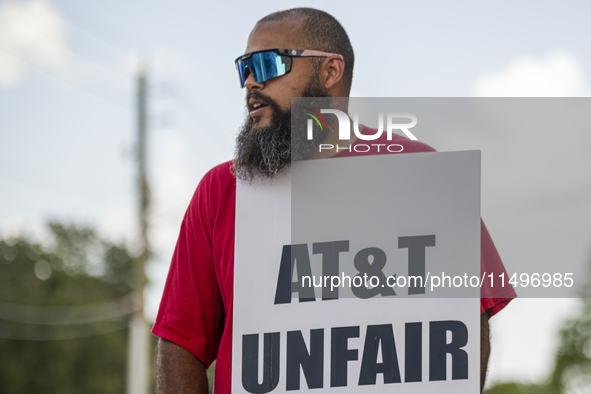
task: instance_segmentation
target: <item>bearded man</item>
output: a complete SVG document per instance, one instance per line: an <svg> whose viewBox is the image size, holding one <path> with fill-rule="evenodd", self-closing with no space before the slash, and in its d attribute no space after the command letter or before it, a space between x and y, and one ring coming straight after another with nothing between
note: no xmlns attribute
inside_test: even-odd
<svg viewBox="0 0 591 394"><path fill-rule="evenodd" d="M206 369L216 359L214 392L229 394L231 385L234 240L236 179L248 181L261 178L271 179L280 175L294 159L335 157L335 151L312 152L309 146L297 150L299 157L295 156L291 133L291 97L348 97L353 76L354 54L347 34L338 21L325 12L307 8L298 8L272 14L260 20L250 34L245 53L236 60L241 86L246 88L248 116L238 135L234 160L215 167L204 176L197 189L184 218L157 318L152 332L159 338L157 365L157 393L208 393ZM506 305L510 299L483 299L481 303L482 321L482 383L486 372L489 350L488 319ZM483 225L482 238L482 257L490 272L504 269L488 233ZM404 145L404 153L434 151L426 145L397 136L394 142ZM317 141L338 145L338 134L315 135ZM354 150L342 150L337 156L355 156Z"/></svg>

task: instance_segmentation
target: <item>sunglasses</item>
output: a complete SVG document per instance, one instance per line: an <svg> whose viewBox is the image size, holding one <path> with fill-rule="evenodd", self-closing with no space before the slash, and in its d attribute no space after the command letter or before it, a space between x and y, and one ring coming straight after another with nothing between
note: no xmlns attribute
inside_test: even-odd
<svg viewBox="0 0 591 394"><path fill-rule="evenodd" d="M290 71L292 66L292 57L317 57L342 56L337 54L313 50L281 49L267 49L248 53L241 56L234 61L239 74L241 88L245 88L245 82L251 72L258 83L284 75Z"/></svg>

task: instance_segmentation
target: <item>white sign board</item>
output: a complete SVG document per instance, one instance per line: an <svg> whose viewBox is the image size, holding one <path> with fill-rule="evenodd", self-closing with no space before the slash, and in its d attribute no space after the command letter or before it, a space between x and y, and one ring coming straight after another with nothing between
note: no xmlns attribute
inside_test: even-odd
<svg viewBox="0 0 591 394"><path fill-rule="evenodd" d="M237 183L235 248L232 365L232 393L274 393L315 391L374 393L480 393L480 310L479 289L430 288L429 283L401 286L400 278L434 275L480 275L480 151L440 153L421 153L326 159L293 163L290 174L271 182ZM376 276L376 282L355 287L355 278L362 280L363 275ZM334 276L349 282L331 286ZM327 287L318 287L319 281L329 276ZM386 278L399 280L397 286Z"/></svg>

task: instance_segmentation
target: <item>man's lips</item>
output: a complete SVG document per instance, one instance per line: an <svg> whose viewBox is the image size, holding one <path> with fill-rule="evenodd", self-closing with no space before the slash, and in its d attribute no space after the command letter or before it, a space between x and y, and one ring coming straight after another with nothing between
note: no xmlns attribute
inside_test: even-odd
<svg viewBox="0 0 591 394"><path fill-rule="evenodd" d="M265 102L259 99L250 99L248 103L249 105L249 113L251 117L255 117L260 116L263 112L268 106L269 105Z"/></svg>

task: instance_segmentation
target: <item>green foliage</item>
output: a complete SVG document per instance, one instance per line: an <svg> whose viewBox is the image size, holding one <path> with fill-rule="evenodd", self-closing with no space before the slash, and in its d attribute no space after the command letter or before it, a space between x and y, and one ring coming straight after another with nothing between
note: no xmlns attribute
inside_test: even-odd
<svg viewBox="0 0 591 394"><path fill-rule="evenodd" d="M548 386L544 385L530 384L525 384L513 382L506 382L495 385L488 389L484 391L484 394L557 394L557 392L550 390Z"/></svg>
<svg viewBox="0 0 591 394"><path fill-rule="evenodd" d="M126 248L99 239L90 229L50 224L54 239L51 245L41 245L25 239L0 240L0 355L0 386L2 393L61 393L123 393L125 389L127 346L127 315L130 305L126 297L133 289L131 278L132 258Z"/></svg>
<svg viewBox="0 0 591 394"><path fill-rule="evenodd" d="M582 298L578 316L566 321L560 333L560 343L555 358L555 367L550 380L550 386L560 393L567 392L589 392L591 389L591 299L587 298Z"/></svg>
<svg viewBox="0 0 591 394"><path fill-rule="evenodd" d="M545 383L527 385L513 382L498 384L486 390L484 394L554 394L575 393L591 393L591 282L584 288L582 296L579 300L579 311L576 316L564 322L559 335L560 339L558 347L556 351L554 369Z"/></svg>
<svg viewBox="0 0 591 394"><path fill-rule="evenodd" d="M211 394L213 391L213 386L215 371L215 366L216 362L214 361L207 370L207 374L209 385L209 393Z"/></svg>

